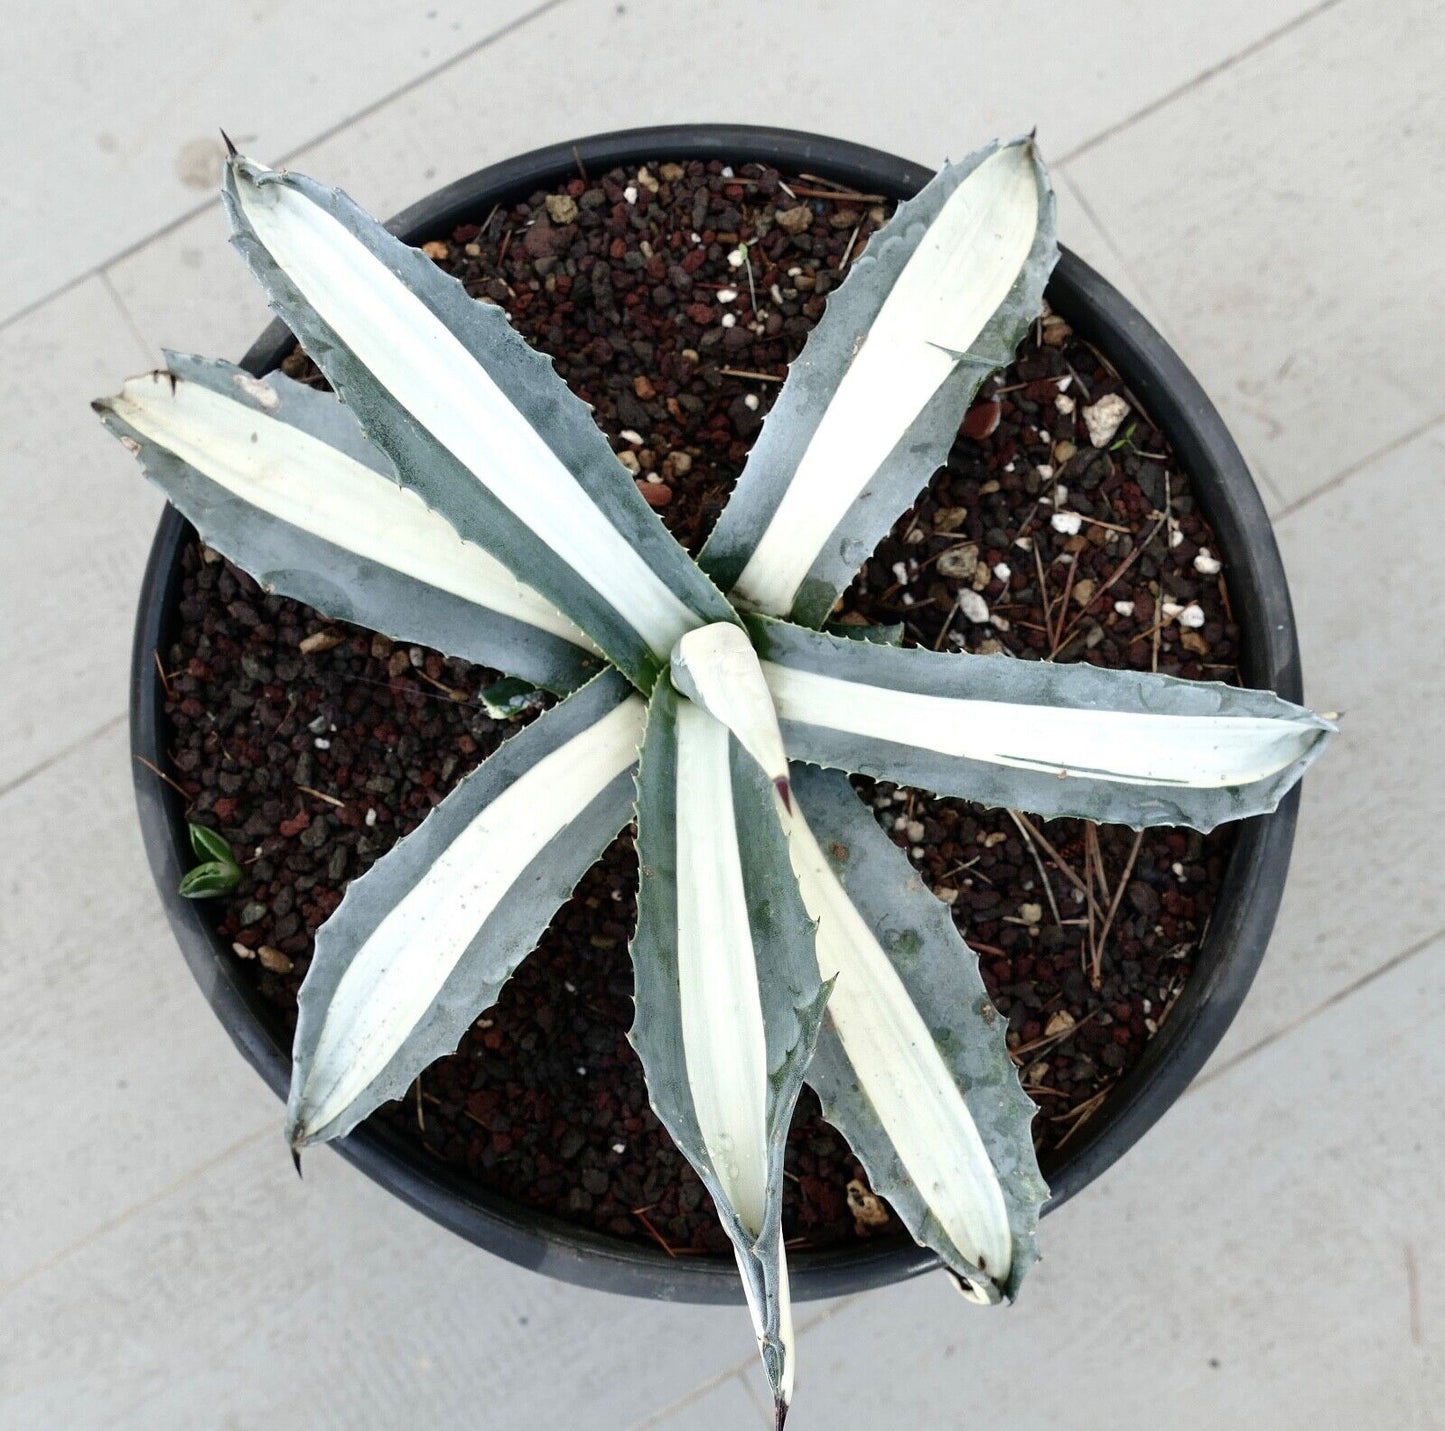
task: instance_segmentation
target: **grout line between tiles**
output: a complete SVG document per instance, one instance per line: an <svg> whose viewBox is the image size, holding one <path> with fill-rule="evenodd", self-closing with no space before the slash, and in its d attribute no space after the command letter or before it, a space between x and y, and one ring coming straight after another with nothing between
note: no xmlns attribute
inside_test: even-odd
<svg viewBox="0 0 1445 1431"><path fill-rule="evenodd" d="M1330 1009L1344 1002L1380 978L1405 964L1445 936L1445 929L1440 929L1416 942L1331 996L1319 1005L1231 1058L1197 1077L1184 1092L1187 1097L1237 1068L1260 1052L1296 1032ZM724 1370L636 1425L633 1431L644 1431L706 1394L731 1377L744 1372L753 1363L748 1359ZM808 1332L846 1310L861 1299L860 1294L839 1301L822 1314L799 1326L797 1337L799 1344Z"/></svg>
<svg viewBox="0 0 1445 1431"><path fill-rule="evenodd" d="M1121 247L1083 191L1079 182L1068 170L1066 161L1059 161L1050 170L1056 182L1066 188L1103 239L1118 270L1138 293L1154 317L1149 318L1149 322L1155 322L1172 347L1179 349L1180 345L1164 312L1144 283L1139 280Z"/></svg>
<svg viewBox="0 0 1445 1431"><path fill-rule="evenodd" d="M1404 965L1445 936L1445 927L1431 933L1362 975L1346 987L1336 991L1320 1004L1264 1037L1252 1045L1202 1073L1186 1090L1186 1094L1192 1093L1224 1076L1269 1047L1292 1035L1324 1013L1346 1001L1379 979Z"/></svg>
<svg viewBox="0 0 1445 1431"><path fill-rule="evenodd" d="M154 365L155 352L143 333L130 310L115 286L108 269L101 269L98 274L99 282L109 297L126 327L139 346L143 361Z"/></svg>
<svg viewBox="0 0 1445 1431"><path fill-rule="evenodd" d="M747 1391L746 1372L758 1362L756 1356L750 1356L724 1368L680 1397L660 1408L632 1426L629 1431L646 1431L712 1391L733 1377L744 1377L744 1390ZM828 1321L861 1299L859 1293L837 1300L824 1311L796 1323L795 1334L795 1346L812 1329Z"/></svg>
<svg viewBox="0 0 1445 1431"><path fill-rule="evenodd" d="M1200 73L1154 101L1086 139L1054 162L1060 166L1082 156L1121 132L1343 2L1339 0L1323 0L1317 6ZM279 156L274 162L284 164L311 147L325 141L486 48L571 0L546 0L542 4L449 58ZM84 283L88 278L111 268L219 204L215 198L195 206L0 320L0 332Z"/></svg>
<svg viewBox="0 0 1445 1431"><path fill-rule="evenodd" d="M1360 471L1417 440L1438 425L1445 424L1445 412L1440 412L1335 473L1309 492L1288 503L1272 515L1271 521L1276 525L1328 494L1343 486Z"/></svg>
<svg viewBox="0 0 1445 1431"><path fill-rule="evenodd" d="M770 1431L775 1425L775 1414L770 1396L765 1404L758 1388L760 1379L757 1374L750 1375L740 1371L734 1374L743 1394L756 1411L760 1419L760 1425Z"/></svg>
<svg viewBox="0 0 1445 1431"><path fill-rule="evenodd" d="M1255 481L1267 490L1261 493L1262 497L1270 494L1275 500L1275 510L1269 515L1273 523L1289 504L1284 493L1268 470L1258 462L1250 462L1246 454L1246 461L1250 468L1251 474Z"/></svg>
<svg viewBox="0 0 1445 1431"><path fill-rule="evenodd" d="M649 1431L677 1412L694 1403L739 1374L737 1366L728 1367L693 1387L681 1396L632 1424L628 1431Z"/></svg>
<svg viewBox="0 0 1445 1431"><path fill-rule="evenodd" d="M760 1417L759 1426L771 1426L773 1421L771 1410L765 1414L751 1389L749 1379L741 1368L732 1368L719 1373L643 1419L631 1424L628 1431L652 1431L728 1382L735 1380L739 1382L744 1396Z"/></svg>

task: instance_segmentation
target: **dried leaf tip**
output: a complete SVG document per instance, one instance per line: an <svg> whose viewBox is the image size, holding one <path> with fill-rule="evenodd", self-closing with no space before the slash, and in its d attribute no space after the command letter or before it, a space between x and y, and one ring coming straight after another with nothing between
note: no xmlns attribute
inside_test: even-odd
<svg viewBox="0 0 1445 1431"><path fill-rule="evenodd" d="M239 152L237 148L226 132L223 129L219 131L226 147L229 159L235 160L240 157Z"/></svg>
<svg viewBox="0 0 1445 1431"><path fill-rule="evenodd" d="M303 1178L300 1147L292 1146L290 1150L293 1162L298 1178Z"/></svg>
<svg viewBox="0 0 1445 1431"><path fill-rule="evenodd" d="M995 1304L999 1299L997 1292L990 1288L978 1286L952 1268L944 1268L945 1272L961 1296L973 1305L986 1306Z"/></svg>
<svg viewBox="0 0 1445 1431"><path fill-rule="evenodd" d="M788 1403L779 1399L775 1401L775 1431L784 1431L785 1424L789 1408Z"/></svg>

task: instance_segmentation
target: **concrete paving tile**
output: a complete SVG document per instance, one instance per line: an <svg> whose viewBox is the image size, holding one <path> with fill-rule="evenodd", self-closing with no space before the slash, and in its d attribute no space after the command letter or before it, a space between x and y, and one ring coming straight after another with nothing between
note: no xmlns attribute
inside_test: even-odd
<svg viewBox="0 0 1445 1431"><path fill-rule="evenodd" d="M1211 1431L1244 1423L1284 1431L1350 1426L1372 1431L1427 1431L1445 1392L1445 1257L1437 1231L1445 1212L1445 1153L1420 1119L1420 1100L1445 1074L1445 942L1422 953L1184 1101L1122 1164L1044 1225L1046 1255L1014 1307L992 1313L965 1306L937 1276L863 1297L801 1337L795 1431L844 1425L938 1428L998 1423L1020 1431Z"/></svg>
<svg viewBox="0 0 1445 1431"><path fill-rule="evenodd" d="M439 0L421 7L374 0L272 0L249 6L199 7L181 0L128 0L99 7L85 0L60 0L48 5L7 7L4 83L8 108L26 119L0 128L0 170L7 178L0 210L9 241L0 250L0 322L188 213L213 195L223 151L217 130L223 124L239 142L253 140L267 155L283 155L472 47L534 9L542 0L491 0L483 6Z"/></svg>
<svg viewBox="0 0 1445 1431"><path fill-rule="evenodd" d="M329 1152L314 1157L298 1183L279 1138L249 1145L19 1287L0 1303L7 1334L0 1370L0 1426L156 1431L214 1425L240 1431L276 1427L426 1431L463 1425L534 1431L622 1431L752 1351L752 1332L742 1308L678 1308L575 1289L487 1257L403 1207Z"/></svg>
<svg viewBox="0 0 1445 1431"><path fill-rule="evenodd" d="M559 7L297 157L378 212L393 212L439 183L534 146L600 131L692 119L725 119L827 132L934 164L993 138L1038 127L1045 154L1062 155L1312 9L1314 0L1222 0L1206 8L1174 7L1150 23L1126 0L1062 9L1039 0L1003 7L977 0L917 5L907 24L867 0L784 6L751 0L720 6L701 0L587 0Z"/></svg>
<svg viewBox="0 0 1445 1431"><path fill-rule="evenodd" d="M1445 330L1422 315L1422 296L1445 289L1445 189L1428 177L1440 173L1439 136L1445 128L1445 92L1439 84L1445 37L1434 0L1404 0L1388 6L1345 0L1072 160L1069 166L1137 279L1165 310L1185 354L1254 462L1290 502L1445 411L1439 375L1445 360Z"/></svg>
<svg viewBox="0 0 1445 1431"><path fill-rule="evenodd" d="M161 502L114 439L107 436L87 406L92 398L116 391L121 380L148 365L147 354L100 280L94 278L0 331L0 489L5 505L0 527L0 574L4 619L0 623L0 665L9 677L0 688L0 790L125 709L130 635L140 578Z"/></svg>
<svg viewBox="0 0 1445 1431"><path fill-rule="evenodd" d="M209 1013L175 946L151 882L136 828L127 733L119 722L0 799L0 1043L8 1061L5 1134L0 1143L0 1288L54 1257L258 1130L269 1126L279 1139L281 1107L242 1061Z"/></svg>
<svg viewBox="0 0 1445 1431"><path fill-rule="evenodd" d="M771 1409L765 1413L739 1373L711 1387L701 1394L659 1417L651 1417L637 1424L633 1431L765 1431L771 1431L774 1421ZM760 1372L756 1379L766 1396L765 1384Z"/></svg>
<svg viewBox="0 0 1445 1431"><path fill-rule="evenodd" d="M1403 951L1445 928L1445 901L1429 831L1445 799L1445 764L1430 713L1445 709L1445 678L1429 604L1441 571L1439 543L1431 522L1420 517L1445 500L1445 428L1444 422L1282 518L1277 526L1301 632L1308 699L1317 709L1343 711L1340 734L1306 780L1299 832L1279 923L1260 975L1217 1057L1227 1059L1310 1011Z"/></svg>

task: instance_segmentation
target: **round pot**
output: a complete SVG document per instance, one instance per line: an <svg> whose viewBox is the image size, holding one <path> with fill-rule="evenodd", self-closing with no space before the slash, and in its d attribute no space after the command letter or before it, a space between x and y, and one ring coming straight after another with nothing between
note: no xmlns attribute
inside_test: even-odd
<svg viewBox="0 0 1445 1431"><path fill-rule="evenodd" d="M1229 596L1242 636L1242 678L1294 701L1302 700L1299 648L1285 577L1266 512L1243 459L1214 407L1175 353L1117 290L1065 249L1047 288L1049 303L1103 352L1167 436L1227 557ZM1296 824L1297 788L1273 815L1243 822L1196 968L1164 1027L1068 1150L1043 1165L1053 1193L1048 1212L1079 1192L1124 1154L1186 1089L1230 1024L1261 962L1281 898ZM364 1126L333 1145L353 1164L405 1202L487 1251L564 1280L623 1293L696 1302L743 1300L732 1258L670 1258L658 1247L606 1237L477 1188L384 1128ZM553 146L481 170L434 193L393 219L389 228L413 244L448 234L456 224L571 178L581 163L589 173L656 160L719 159L820 174L860 190L906 199L930 179L932 170L868 148L801 133L753 127L712 125L631 130ZM215 1014L247 1060L283 1100L290 1078L289 1041L197 904L175 894L191 859L181 798L136 761L134 787L151 868L183 955ZM175 639L181 550L196 534L170 507L161 521L143 583L134 641L131 683L131 736L133 753L164 769L169 736L153 653ZM852 1293L922 1273L938 1265L932 1252L900 1239L790 1257L793 1296L809 1299ZM257 375L278 366L293 340L278 321L253 345L243 364Z"/></svg>

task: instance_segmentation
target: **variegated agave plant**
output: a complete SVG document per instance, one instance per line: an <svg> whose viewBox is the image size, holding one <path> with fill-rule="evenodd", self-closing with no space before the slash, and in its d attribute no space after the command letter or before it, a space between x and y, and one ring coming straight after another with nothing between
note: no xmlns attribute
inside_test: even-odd
<svg viewBox="0 0 1445 1431"><path fill-rule="evenodd" d="M293 1148L339 1137L454 1046L529 951L580 877L635 814L641 868L632 1035L657 1113L712 1195L736 1256L781 1422L794 1384L791 1317L780 1217L785 1132L805 1077L899 1216L977 1301L1012 1295L1034 1256L1036 1218L1046 1194L1029 1136L1032 1116L972 956L950 917L851 791L846 771L1041 815L1202 828L1273 809L1325 743L1330 723L1269 694L1144 675L843 640L819 628L870 552L943 461L975 388L1010 356L1037 312L1056 253L1052 190L1027 139L949 165L872 240L809 340L698 563L673 542L580 403L507 321L333 190L232 154L223 186L235 240L272 301L341 397L182 355L97 405L104 420L208 542L276 590L341 619L488 665L566 698L509 740L351 888L319 937L301 997L287 1129Z"/></svg>

